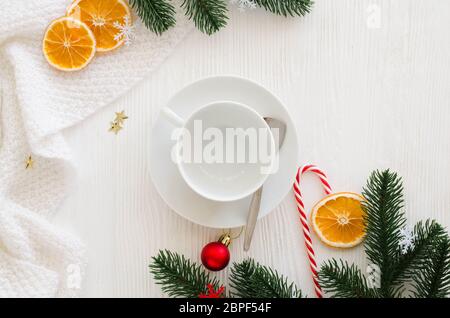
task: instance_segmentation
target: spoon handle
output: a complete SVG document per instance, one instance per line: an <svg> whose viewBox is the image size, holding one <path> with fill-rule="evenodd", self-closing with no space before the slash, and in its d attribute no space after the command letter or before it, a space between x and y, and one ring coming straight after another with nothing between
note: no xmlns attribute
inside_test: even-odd
<svg viewBox="0 0 450 318"><path fill-rule="evenodd" d="M244 244L244 251L248 251L250 247L253 235L257 220L260 209L262 195L263 187L262 185L257 191L253 194L252 199L250 204L248 217L245 231Z"/></svg>

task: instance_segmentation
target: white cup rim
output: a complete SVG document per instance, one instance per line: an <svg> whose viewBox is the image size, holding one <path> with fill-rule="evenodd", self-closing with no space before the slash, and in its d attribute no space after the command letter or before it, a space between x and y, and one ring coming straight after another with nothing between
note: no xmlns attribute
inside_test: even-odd
<svg viewBox="0 0 450 318"><path fill-rule="evenodd" d="M244 198L252 194L258 190L266 181L270 174L266 173L258 182L241 193L237 195L231 196L217 196L208 194L191 182L184 169L182 162L178 161L177 164L178 170L186 184L195 192L201 196L213 201L222 202L227 202L236 201ZM242 103L228 100L221 100L217 101L211 102L200 107L190 114L184 122L181 128L185 128L186 126L198 113L207 108L219 104L231 104L245 109L254 115L255 115L255 119L259 121L270 133L271 146L273 150L271 156L270 166L272 166L274 162L277 151L275 148L275 144L274 139L269 126L262 116L257 112L249 106Z"/></svg>

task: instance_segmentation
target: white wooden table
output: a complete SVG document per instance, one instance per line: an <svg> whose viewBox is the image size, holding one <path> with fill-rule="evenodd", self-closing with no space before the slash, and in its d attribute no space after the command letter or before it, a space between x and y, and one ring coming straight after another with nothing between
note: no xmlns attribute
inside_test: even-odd
<svg viewBox="0 0 450 318"><path fill-rule="evenodd" d="M404 177L407 216L412 224L417 220L432 217L449 227L450 220L450 0L318 0L311 14L299 19L283 19L257 10L242 14L234 10L228 28L209 38L195 30L154 74L124 97L65 133L76 158L78 176L74 188L55 221L82 237L87 245L89 262L82 292L83 296L101 296L154 297L163 295L147 270L150 258L164 247L179 252L198 262L202 245L217 239L220 232L192 224L171 211L157 194L149 176L148 147L152 123L161 108L171 95L190 82L213 74L235 74L258 81L279 96L289 109L297 123L301 150L301 163L312 162L318 164L328 172L333 187L337 190L360 191L371 171L377 168L393 168ZM312 297L313 292L297 214L291 194L275 211L258 223L251 251L247 254L242 251L242 238L230 245L233 262L250 256L286 275ZM325 247L315 239L319 261L334 257L341 257L366 267L363 249L335 250ZM116 111L123 110L130 116L124 130L115 136L106 130ZM314 178L310 176L303 184L308 207L321 196L321 188ZM226 283L227 270L218 275Z"/></svg>

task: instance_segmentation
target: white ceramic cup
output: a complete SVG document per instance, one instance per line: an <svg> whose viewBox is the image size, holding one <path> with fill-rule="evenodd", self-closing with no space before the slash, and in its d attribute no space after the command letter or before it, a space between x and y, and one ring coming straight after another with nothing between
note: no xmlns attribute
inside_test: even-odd
<svg viewBox="0 0 450 318"><path fill-rule="evenodd" d="M271 172L276 153L274 139L268 125L258 113L246 105L230 101L217 101L201 107L191 114L187 119L183 119L169 108L162 108L162 115L178 128L173 131L172 138L176 142L172 151L172 160L176 161L180 174L191 189L206 198L221 202L238 200L251 194L261 187Z"/></svg>

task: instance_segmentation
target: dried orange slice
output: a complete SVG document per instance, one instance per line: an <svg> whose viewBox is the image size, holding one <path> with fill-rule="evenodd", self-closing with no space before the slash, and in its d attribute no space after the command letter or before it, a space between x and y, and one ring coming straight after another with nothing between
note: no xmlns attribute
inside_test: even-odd
<svg viewBox="0 0 450 318"><path fill-rule="evenodd" d="M67 15L83 22L87 24L94 34L97 42L97 51L104 52L112 50L120 46L125 42L123 37L117 38L116 36L119 31L114 25L116 22L123 26L126 22L126 19L131 22L131 14L128 4L122 0L76 0L70 6L67 11Z"/></svg>
<svg viewBox="0 0 450 318"><path fill-rule="evenodd" d="M312 209L311 218L312 225L314 230L321 240L328 245L335 247L346 248L352 247L362 242L365 232L364 217L365 213L362 208L361 203L364 199L361 195L349 192L344 192L329 195L316 204Z"/></svg>
<svg viewBox="0 0 450 318"><path fill-rule="evenodd" d="M95 54L96 43L94 35L87 25L75 19L67 17L63 17L53 21L46 30L43 41L43 53L49 63L56 68L65 71L74 71L82 69L91 61Z"/></svg>

